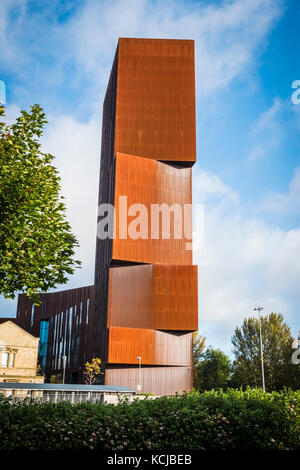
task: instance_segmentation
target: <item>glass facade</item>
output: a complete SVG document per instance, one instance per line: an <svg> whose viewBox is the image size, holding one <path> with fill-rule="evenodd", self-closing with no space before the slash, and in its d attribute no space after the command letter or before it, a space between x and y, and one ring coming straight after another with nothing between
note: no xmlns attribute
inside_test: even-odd
<svg viewBox="0 0 300 470"><path fill-rule="evenodd" d="M41 370L42 374L44 372L46 367L47 353L48 342L49 328L49 320L42 320L40 323L40 339L39 344L38 359L41 366Z"/></svg>

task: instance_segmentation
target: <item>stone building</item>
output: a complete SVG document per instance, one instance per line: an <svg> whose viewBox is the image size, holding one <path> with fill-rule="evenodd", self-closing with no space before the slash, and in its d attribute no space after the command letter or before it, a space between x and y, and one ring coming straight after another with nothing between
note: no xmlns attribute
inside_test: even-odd
<svg viewBox="0 0 300 470"><path fill-rule="evenodd" d="M18 382L29 383L44 383L44 377L40 375L37 375L37 360L38 354L39 338L35 337L27 332L11 320L8 320L0 323L0 382L8 382L14 383Z"/></svg>

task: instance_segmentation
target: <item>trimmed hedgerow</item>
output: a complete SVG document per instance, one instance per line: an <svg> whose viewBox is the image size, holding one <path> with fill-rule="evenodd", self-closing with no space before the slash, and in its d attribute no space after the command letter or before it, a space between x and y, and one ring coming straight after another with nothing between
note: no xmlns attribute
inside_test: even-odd
<svg viewBox="0 0 300 470"><path fill-rule="evenodd" d="M225 392L221 390L202 393L192 392L182 396L167 397L139 400L129 403L125 401L117 405L88 403L72 405L68 403L53 404L49 403L40 404L36 402L12 404L6 398L0 401L0 450L54 450L65 449L130 450L163 450L280 449L300 450L300 391L295 392L286 390L282 392L264 393L260 390L249 390L243 391L230 389Z"/></svg>

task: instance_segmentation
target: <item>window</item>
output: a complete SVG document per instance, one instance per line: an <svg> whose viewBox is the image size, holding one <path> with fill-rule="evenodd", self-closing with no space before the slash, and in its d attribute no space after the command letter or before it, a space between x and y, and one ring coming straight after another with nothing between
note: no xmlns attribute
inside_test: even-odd
<svg viewBox="0 0 300 470"><path fill-rule="evenodd" d="M14 367L15 359L15 353L10 353L10 362L9 360L10 364L10 367Z"/></svg>
<svg viewBox="0 0 300 470"><path fill-rule="evenodd" d="M8 365L9 353L7 352L2 352L2 361L1 366L4 367L8 367Z"/></svg>

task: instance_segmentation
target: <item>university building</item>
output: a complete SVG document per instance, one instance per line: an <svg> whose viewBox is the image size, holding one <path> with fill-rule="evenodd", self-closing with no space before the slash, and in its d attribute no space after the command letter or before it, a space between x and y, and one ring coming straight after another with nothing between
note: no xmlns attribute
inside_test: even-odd
<svg viewBox="0 0 300 470"><path fill-rule="evenodd" d="M188 40L165 40L120 38L118 43L103 105L98 227L106 214L100 210L104 204L115 205L115 216L113 223L114 237L97 236L94 285L75 289L41 295L42 303L38 308L24 295L18 296L17 321L25 329L40 338L39 359L46 377L61 373L63 356L66 356L66 381L70 383L82 383L84 362L95 357L101 357L105 370L103 380L106 385L117 385L134 389L140 384L142 391L158 395L180 393L191 389L193 384L192 335L198 326L197 283L197 266L193 265L190 237L186 235L186 224L191 228L192 214L184 210L192 205L192 169L196 156L194 41ZM184 219L172 210L168 234L162 223L154 231L149 217L144 224L141 237L128 236L128 227L141 206L151 215L153 206L178 208L186 215Z"/></svg>
<svg viewBox="0 0 300 470"><path fill-rule="evenodd" d="M19 326L13 321L7 318L8 319L1 319L0 326L0 382L11 383L43 383L45 378L37 373L37 365L39 338L33 336Z"/></svg>

